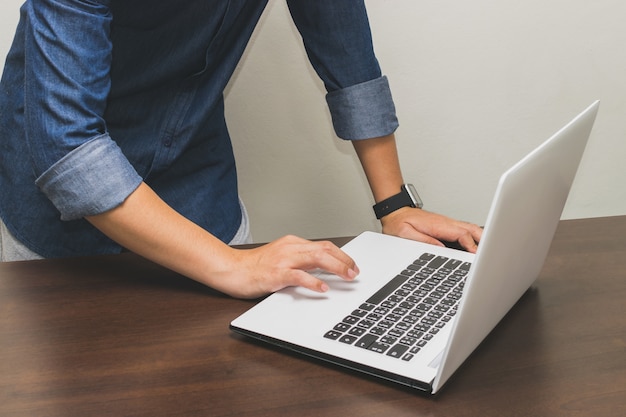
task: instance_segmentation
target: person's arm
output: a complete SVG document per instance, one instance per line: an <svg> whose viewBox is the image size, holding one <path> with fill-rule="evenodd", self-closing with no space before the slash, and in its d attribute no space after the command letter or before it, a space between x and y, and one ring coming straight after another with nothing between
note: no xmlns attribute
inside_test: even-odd
<svg viewBox="0 0 626 417"><path fill-rule="evenodd" d="M61 219L67 221L85 218L106 235L128 249L191 278L236 297L258 297L287 286L300 285L315 291L326 291L326 284L305 271L320 268L352 280L359 271L349 257L329 242L311 242L293 237L286 237L257 249L239 250L231 248L175 211L146 185L108 132L104 115L111 83L110 70L112 49L110 26L113 18L107 2L60 2L42 0L35 2L27 2L23 7L28 63L25 69L25 124L33 168L37 176L36 184L61 213Z"/></svg>
<svg viewBox="0 0 626 417"><path fill-rule="evenodd" d="M175 271L234 297L251 298L262 296L288 286L300 286L319 292L328 291L328 286L322 281L305 271L320 268L348 280L354 279L358 273L358 269L352 259L330 242L312 242L292 236L287 236L254 249L234 249L179 214L163 201L143 182L120 206L101 214L88 216L87 220L112 239L134 252Z"/></svg>
<svg viewBox="0 0 626 417"><path fill-rule="evenodd" d="M328 92L327 99L335 131L340 138L352 141L369 182L375 201L378 202L399 192L403 181L395 145L394 132L398 126L394 105L387 79L382 74L374 52L366 9L363 1L353 0L321 0L313 2L306 0L288 0L293 19L300 32L311 63L322 80ZM469 251L475 251L481 232L479 227L419 209L402 208L382 218L383 232L440 245L440 240L457 241Z"/></svg>
<svg viewBox="0 0 626 417"><path fill-rule="evenodd" d="M476 225L459 221L434 213L417 208L405 207L388 214L381 219L383 232L428 243L442 246L441 241L458 242L462 247L471 252L475 252L483 230ZM399 192L401 186L404 182L401 171L396 147L395 136L393 134L383 137L356 141L352 142L368 180L375 201L379 202Z"/></svg>

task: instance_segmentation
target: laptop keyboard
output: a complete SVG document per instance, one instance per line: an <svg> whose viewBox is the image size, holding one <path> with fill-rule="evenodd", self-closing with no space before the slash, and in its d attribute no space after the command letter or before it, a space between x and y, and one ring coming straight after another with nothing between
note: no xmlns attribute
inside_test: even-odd
<svg viewBox="0 0 626 417"><path fill-rule="evenodd" d="M399 274L325 334L326 338L407 361L411 360L453 317L456 313L467 273L472 263L426 253L410 264Z"/></svg>

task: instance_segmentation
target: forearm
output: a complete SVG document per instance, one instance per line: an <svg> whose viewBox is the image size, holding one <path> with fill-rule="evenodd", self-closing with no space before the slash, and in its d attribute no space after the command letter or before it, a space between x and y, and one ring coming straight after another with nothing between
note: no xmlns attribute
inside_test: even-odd
<svg viewBox="0 0 626 417"><path fill-rule="evenodd" d="M403 182L403 180L396 147L395 136L392 134L384 137L362 140L356 140L352 142L366 176L374 198L376 203L398 193Z"/></svg>
<svg viewBox="0 0 626 417"><path fill-rule="evenodd" d="M254 298L276 291L287 286L302 286L314 291L323 292L328 290L328 285L305 271L320 268L349 280L355 279L358 269L351 258L329 242L312 242L292 236L288 236L266 245L246 250L231 248L206 231L180 215L159 198L146 184L142 183L121 205L102 214L86 217L90 222L108 236L129 249L153 261L213 288L235 297Z"/></svg>
<svg viewBox="0 0 626 417"><path fill-rule="evenodd" d="M217 289L221 289L218 277L221 270L229 269L227 264L234 261L235 251L203 229L179 214L165 203L150 187L143 183L121 205L102 214L86 217L92 224L109 237L128 249L142 256L179 273Z"/></svg>

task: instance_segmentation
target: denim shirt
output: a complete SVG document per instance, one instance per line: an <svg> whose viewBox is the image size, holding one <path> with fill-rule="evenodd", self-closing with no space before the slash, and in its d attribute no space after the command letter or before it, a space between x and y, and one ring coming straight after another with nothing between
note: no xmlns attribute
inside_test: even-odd
<svg viewBox="0 0 626 417"><path fill-rule="evenodd" d="M268 1L264 0L27 0L21 9L20 20L0 83L0 216L17 239L45 258L121 252L122 248L88 223L83 217L102 213L118 206L144 181L176 211L227 243L235 235L241 221L234 156L224 116L223 92ZM302 37L309 60L328 91L326 99L338 137L351 140L390 135L398 126L387 80L382 74L373 50L367 14L362 0L290 0L287 5Z"/></svg>

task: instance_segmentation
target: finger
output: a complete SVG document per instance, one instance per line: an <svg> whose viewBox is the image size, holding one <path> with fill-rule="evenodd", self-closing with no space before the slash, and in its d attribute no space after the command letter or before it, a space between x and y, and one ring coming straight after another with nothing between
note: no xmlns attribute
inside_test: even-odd
<svg viewBox="0 0 626 417"><path fill-rule="evenodd" d="M320 293L326 293L329 289L329 285L322 280L302 270L291 270L284 281L277 283L277 286L271 291L274 292L286 287L297 286L305 288Z"/></svg>
<svg viewBox="0 0 626 417"><path fill-rule="evenodd" d="M482 238L483 228L475 224L470 225L472 226L471 233L473 238L477 243L480 242L481 238Z"/></svg>
<svg viewBox="0 0 626 417"><path fill-rule="evenodd" d="M477 243L474 237L468 232L461 236L458 240L459 244L466 250L471 253L476 253L476 252L478 248Z"/></svg>
<svg viewBox="0 0 626 417"><path fill-rule="evenodd" d="M475 253L478 247L482 234L483 229L477 225L463 222L461 227L463 228L463 233L458 239L459 244L465 249L471 253Z"/></svg>
<svg viewBox="0 0 626 417"><path fill-rule="evenodd" d="M330 242L325 241L319 242L310 242L306 249L300 253L301 257L299 261L298 269L311 269L318 268L336 275L348 280L352 280L359 274L359 270L354 260L338 247Z"/></svg>

